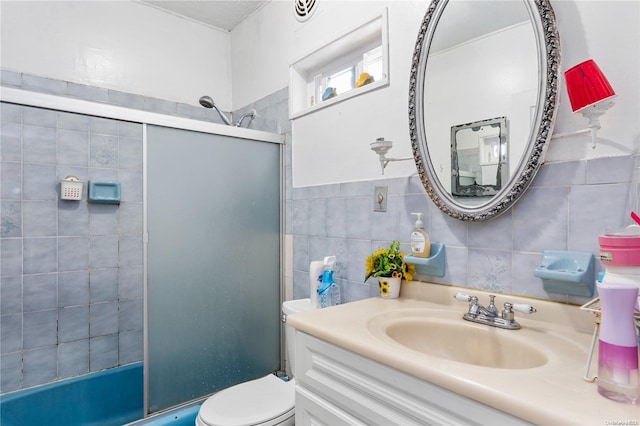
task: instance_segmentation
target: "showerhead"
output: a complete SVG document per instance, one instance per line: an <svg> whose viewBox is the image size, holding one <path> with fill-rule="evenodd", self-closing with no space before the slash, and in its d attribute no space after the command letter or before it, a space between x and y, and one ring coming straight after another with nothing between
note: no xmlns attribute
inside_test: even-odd
<svg viewBox="0 0 640 426"><path fill-rule="evenodd" d="M210 96L205 96L207 95L203 96L199 99L199 102L203 107L208 108L212 108L216 105L215 104L213 100Z"/></svg>
<svg viewBox="0 0 640 426"><path fill-rule="evenodd" d="M230 120L217 106L211 97L205 95L205 96L200 97L199 102L203 107L207 108L211 108L215 109L225 124L229 125L233 125L232 124Z"/></svg>

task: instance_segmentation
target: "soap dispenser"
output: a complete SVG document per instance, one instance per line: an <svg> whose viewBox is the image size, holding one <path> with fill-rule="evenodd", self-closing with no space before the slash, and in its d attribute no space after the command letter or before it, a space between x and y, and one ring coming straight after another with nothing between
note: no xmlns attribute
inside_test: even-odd
<svg viewBox="0 0 640 426"><path fill-rule="evenodd" d="M599 339L598 380L598 392L607 398L620 402L634 404L640 403L639 369L638 362L638 346L634 318L634 310L637 299L638 287L603 282L597 284L601 307L601 319Z"/></svg>
<svg viewBox="0 0 640 426"><path fill-rule="evenodd" d="M414 230L411 232L410 239L411 254L415 257L426 258L430 257L430 242L428 233L423 229L423 223L421 219L423 213L411 213L412 215L416 215L417 217Z"/></svg>
<svg viewBox="0 0 640 426"><path fill-rule="evenodd" d="M323 271L322 278L317 290L318 296L318 303L320 308L325 308L340 303L340 292L338 287L333 278L333 270L336 260L336 256L328 256L324 258L323 265Z"/></svg>

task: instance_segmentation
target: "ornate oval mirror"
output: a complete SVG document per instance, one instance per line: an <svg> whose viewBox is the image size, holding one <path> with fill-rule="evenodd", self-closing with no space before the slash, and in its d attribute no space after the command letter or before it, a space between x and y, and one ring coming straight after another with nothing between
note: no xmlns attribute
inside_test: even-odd
<svg viewBox="0 0 640 426"><path fill-rule="evenodd" d="M506 211L522 195L533 179L542 162L551 134L558 102L559 60L559 40L553 11L548 0L511 0L507 1L457 0L432 0L419 31L412 63L409 93L410 137L418 173L429 196L442 211L455 218L468 221L479 221L491 219Z"/></svg>

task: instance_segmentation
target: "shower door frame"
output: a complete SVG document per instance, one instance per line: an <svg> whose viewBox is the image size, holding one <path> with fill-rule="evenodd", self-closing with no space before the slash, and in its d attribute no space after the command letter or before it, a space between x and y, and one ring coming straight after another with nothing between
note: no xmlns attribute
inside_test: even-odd
<svg viewBox="0 0 640 426"><path fill-rule="evenodd" d="M148 340L152 330L149 321L152 306L157 312L157 296L155 303L150 304L153 295L158 296L158 291L150 292L149 247L149 213L150 201L148 197L154 192L149 190L149 148L158 140L150 138L151 131L147 122L143 127L143 222L144 274L144 316L143 323L145 345L144 360L144 413L145 417L172 410L184 406L194 404L207 398L211 393L188 400L179 402L175 405L158 408L151 402L158 403L157 398L151 398L152 391L155 395L158 387L151 382L151 372L158 371L156 366L155 370L151 369L150 359L158 360L158 351L150 349L158 345ZM279 166L278 174L279 180L278 190L279 194L278 210L279 220L279 262L278 275L280 294L278 308L282 306L283 296L284 271L283 266L284 260L283 256L284 240L284 191L283 154L282 143L276 156ZM233 135L234 131L229 134L223 135L242 139L246 141L264 143L271 143L271 141L264 141L251 137ZM280 368L283 369L283 359L282 343L283 335L282 326L280 323ZM172 141L175 146L189 146L185 136L184 140ZM227 144L234 142L229 140L208 141L212 144L220 143ZM279 323L280 313L273 319ZM190 130L171 126L170 129ZM158 238L154 238L155 243L156 250ZM170 127L168 126L152 126L156 127ZM224 161L223 157L217 161ZM150 358L151 353L156 354ZM216 137L221 134L215 133ZM156 197L158 191L156 186ZM217 160L212 160L212 164ZM195 132L201 134L204 132Z"/></svg>
<svg viewBox="0 0 640 426"><path fill-rule="evenodd" d="M138 123L143 125L143 285L143 302L144 388L144 416L148 417L148 370L147 349L148 345L147 314L147 246L148 242L147 221L147 183L146 176L147 125L155 125L218 135L228 136L280 145L280 203L280 257L279 279L280 305L284 301L285 285L284 274L285 252L285 154L284 145L286 141L284 134L278 134L186 118L173 116L114 105L44 93L30 91L22 89L2 86L0 93L0 99L4 102L13 103L67 112ZM284 367L283 334L283 328L281 327L280 340L281 354L280 359L281 367Z"/></svg>
<svg viewBox="0 0 640 426"><path fill-rule="evenodd" d="M214 123L210 123L187 119L183 120L167 116L169 123L143 122L143 256L144 260L143 273L144 280L143 297L144 363L143 362L144 378L143 389L144 399L143 408L145 417L150 416L182 406L193 404L206 399L206 397L184 402L176 406L167 408L158 412L150 413L149 392L149 370L148 349L149 345L148 334L148 264L148 222L147 153L148 148L147 131L147 125L156 125L178 129L233 137L261 142L280 144L279 162L280 166L279 175L280 198L279 202L280 210L280 229L279 233L280 253L279 257L280 261L279 273L280 307L284 299L284 276L285 242L284 234L285 226L285 177L284 173L285 157L284 143L285 139L284 135L273 134L265 132ZM283 340L284 336L282 328L280 326L280 366L284 366Z"/></svg>

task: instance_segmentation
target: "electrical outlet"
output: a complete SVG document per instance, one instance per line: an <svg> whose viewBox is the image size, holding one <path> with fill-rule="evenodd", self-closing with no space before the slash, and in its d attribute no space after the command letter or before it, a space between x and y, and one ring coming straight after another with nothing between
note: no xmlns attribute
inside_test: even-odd
<svg viewBox="0 0 640 426"><path fill-rule="evenodd" d="M374 189L374 198L373 200L374 206L373 210L377 212L386 212L387 208L387 186L376 186Z"/></svg>

